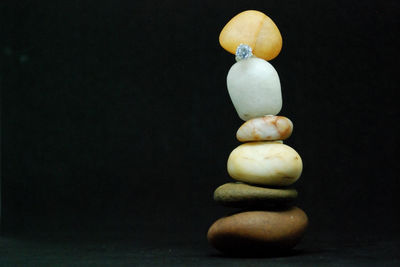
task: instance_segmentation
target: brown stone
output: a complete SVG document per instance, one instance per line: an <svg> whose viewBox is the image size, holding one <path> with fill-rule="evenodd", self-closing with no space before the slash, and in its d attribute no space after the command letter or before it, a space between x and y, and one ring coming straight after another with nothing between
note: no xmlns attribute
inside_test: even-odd
<svg viewBox="0 0 400 267"><path fill-rule="evenodd" d="M251 211L243 212L219 219L210 227L207 236L209 243L218 250L224 253L237 255L248 254L269 254L290 249L294 247L301 239L305 231L308 224L308 219L306 214L300 209L296 207L291 207L290 209L279 211Z"/></svg>

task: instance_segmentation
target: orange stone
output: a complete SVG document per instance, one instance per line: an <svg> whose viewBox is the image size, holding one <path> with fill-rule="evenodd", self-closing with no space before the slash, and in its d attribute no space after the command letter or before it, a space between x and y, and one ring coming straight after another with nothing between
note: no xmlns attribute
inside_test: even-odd
<svg viewBox="0 0 400 267"><path fill-rule="evenodd" d="M308 225L308 217L302 210L296 207L292 207L286 210L276 211L248 211L239 213L217 220L209 229L207 236L209 243L223 253L239 255L248 254L262 254L266 255L284 251L292 248L300 241Z"/></svg>
<svg viewBox="0 0 400 267"><path fill-rule="evenodd" d="M271 60L277 56L280 52L282 47L282 37L279 30L273 21L263 13L255 10L249 10L240 13L231 19L222 30L219 37L219 41L222 47L230 53L235 54L237 47L241 44L246 44L250 46L254 55L265 60Z"/></svg>

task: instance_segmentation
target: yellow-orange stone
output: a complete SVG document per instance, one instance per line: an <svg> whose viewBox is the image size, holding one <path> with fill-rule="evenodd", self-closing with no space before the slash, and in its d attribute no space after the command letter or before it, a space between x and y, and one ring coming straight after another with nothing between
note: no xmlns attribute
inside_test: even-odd
<svg viewBox="0 0 400 267"><path fill-rule="evenodd" d="M280 53L282 46L282 38L279 30L273 21L263 13L255 10L249 10L240 13L231 19L225 26L221 32L219 37L219 41L222 47L229 52L235 54L237 47L241 44L246 44L250 46L254 55L265 60L270 60L276 57Z"/></svg>

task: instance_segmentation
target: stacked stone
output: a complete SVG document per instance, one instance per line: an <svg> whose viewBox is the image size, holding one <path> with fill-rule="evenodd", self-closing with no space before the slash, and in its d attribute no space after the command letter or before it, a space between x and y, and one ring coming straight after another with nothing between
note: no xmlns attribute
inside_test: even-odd
<svg viewBox="0 0 400 267"><path fill-rule="evenodd" d="M236 53L236 62L228 72L227 81L228 91L234 106L240 118L246 121L238 130L236 136L239 141L244 143L232 151L228 159L227 167L229 175L236 181L224 184L217 188L214 193L214 200L222 205L243 209L239 212L217 220L210 228L207 235L208 240L214 247L222 252L232 254L265 254L284 251L292 248L299 242L304 233L308 223L307 215L300 209L293 205L298 193L295 189L289 187L300 177L302 170L302 160L298 153L292 148L282 142L291 136L293 125L289 118L281 116L275 116L280 112L282 105L282 100L279 76L273 66L267 61L276 57L280 52L282 45L282 38L278 29L273 21L262 12L250 10L241 13L234 17L223 29L220 35L220 43L223 48L232 53Z"/></svg>

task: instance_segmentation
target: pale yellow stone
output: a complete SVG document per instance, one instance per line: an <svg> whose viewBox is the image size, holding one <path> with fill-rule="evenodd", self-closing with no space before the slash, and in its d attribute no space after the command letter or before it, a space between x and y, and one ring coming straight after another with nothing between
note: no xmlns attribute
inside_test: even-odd
<svg viewBox="0 0 400 267"><path fill-rule="evenodd" d="M219 41L222 47L230 53L235 54L237 47L241 44L246 44L250 46L254 55L265 60L270 60L276 57L280 53L282 46L282 37L278 28L272 20L263 13L255 10L249 10L240 13L231 19L222 30L219 37Z"/></svg>
<svg viewBox="0 0 400 267"><path fill-rule="evenodd" d="M228 159L227 166L228 172L231 177L238 181L253 184L276 186L285 186L293 184L300 176L302 171L302 160L298 153L292 148L284 144L273 142L253 142L242 144L232 151Z"/></svg>

